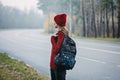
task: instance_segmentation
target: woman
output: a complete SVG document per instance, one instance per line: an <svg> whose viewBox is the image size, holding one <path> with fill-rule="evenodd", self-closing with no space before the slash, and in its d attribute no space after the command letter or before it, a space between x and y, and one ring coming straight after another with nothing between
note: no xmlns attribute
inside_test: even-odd
<svg viewBox="0 0 120 80"><path fill-rule="evenodd" d="M65 80L66 74L66 70L59 67L55 65L54 60L55 56L58 52L60 49L62 42L64 38L64 33L68 34L68 32L66 28L65 29L66 23L66 14L59 14L55 16L54 19L55 22L54 25L57 30L57 33L51 36L51 42L52 46L51 53L50 66L51 70L50 68L51 74L51 80Z"/></svg>

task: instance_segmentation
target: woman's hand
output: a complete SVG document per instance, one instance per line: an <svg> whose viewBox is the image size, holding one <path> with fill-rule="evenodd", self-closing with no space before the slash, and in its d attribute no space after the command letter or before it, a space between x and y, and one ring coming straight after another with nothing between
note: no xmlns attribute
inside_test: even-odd
<svg viewBox="0 0 120 80"><path fill-rule="evenodd" d="M57 37L58 36L57 33L56 33L51 36Z"/></svg>

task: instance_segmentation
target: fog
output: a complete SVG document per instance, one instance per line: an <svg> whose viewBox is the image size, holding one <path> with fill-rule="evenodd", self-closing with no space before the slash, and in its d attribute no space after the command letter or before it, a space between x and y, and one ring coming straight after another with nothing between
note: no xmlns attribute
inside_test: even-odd
<svg viewBox="0 0 120 80"><path fill-rule="evenodd" d="M66 13L67 15L67 23L66 27L67 27L71 34L73 34L77 36L88 37L96 37L94 38L100 37L104 37L102 38L109 37L114 37L112 38L118 37L119 39L120 35L120 21L119 14L120 16L120 11L119 4L120 6L119 0L111 0L107 1L103 0L53 0L34 0L37 2L32 4L31 4L31 0L29 3L29 0L27 4L27 2L23 3L23 7L26 3L26 5L30 4L33 5L34 4L36 6L32 7L29 7L29 11L26 6L25 9L21 10L16 7L18 6L14 7L6 6L1 3L0 4L0 27L1 29L20 28L43 28L48 32L53 33L54 31L54 21L53 19L56 14L61 13ZM23 0L21 0L20 4L25 1ZM13 1L15 0L11 0ZM16 6L16 3L15 4Z"/></svg>
<svg viewBox="0 0 120 80"><path fill-rule="evenodd" d="M1 3L3 2L0 2L0 29L17 29L28 28L26 29L31 28L43 28L43 21L44 17L45 16L41 15L41 13L37 11L33 8L32 8L28 10L28 9L23 10L16 8L18 7L8 6Z"/></svg>

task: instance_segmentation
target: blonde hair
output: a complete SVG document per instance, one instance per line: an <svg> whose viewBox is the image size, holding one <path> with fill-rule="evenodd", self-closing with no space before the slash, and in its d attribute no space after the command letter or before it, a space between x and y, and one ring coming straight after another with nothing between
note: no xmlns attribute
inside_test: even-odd
<svg viewBox="0 0 120 80"><path fill-rule="evenodd" d="M67 28L62 26L62 28L60 25L59 27L61 30L62 31L66 33L68 36L69 34L69 32Z"/></svg>

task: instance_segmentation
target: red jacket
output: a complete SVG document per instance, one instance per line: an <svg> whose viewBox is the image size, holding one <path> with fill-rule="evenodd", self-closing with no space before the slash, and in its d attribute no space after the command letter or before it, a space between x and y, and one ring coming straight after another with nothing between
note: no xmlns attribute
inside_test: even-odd
<svg viewBox="0 0 120 80"><path fill-rule="evenodd" d="M53 36L51 36L51 41L52 47L51 52L50 65L51 68L55 68L56 66L54 63L54 58L57 53L60 49L62 42L64 38L64 33L62 31L58 31L57 35L59 35L57 37Z"/></svg>

